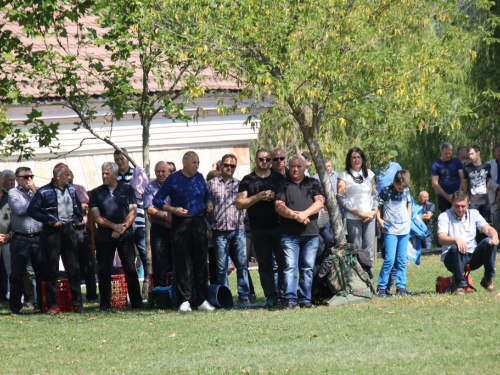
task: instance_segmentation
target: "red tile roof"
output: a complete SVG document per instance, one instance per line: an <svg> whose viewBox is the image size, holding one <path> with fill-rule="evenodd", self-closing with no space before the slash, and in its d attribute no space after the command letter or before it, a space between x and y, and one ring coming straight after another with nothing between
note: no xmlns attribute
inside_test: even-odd
<svg viewBox="0 0 500 375"><path fill-rule="evenodd" d="M93 96L99 96L103 93L104 87L101 81L88 73L89 65L85 60L89 58L100 59L105 68L112 65L111 52L106 50L103 46L98 47L87 43L78 45L78 29L76 24L67 21L66 25L68 36L60 46L54 37L47 38L44 42L41 38L29 39L22 34L20 26L5 19L6 11L0 11L0 22L3 26L2 31L11 30L15 36L19 37L22 43L27 46L32 44L34 51L45 50L44 43L55 47L61 53L67 56L76 56L85 67L79 69L80 83L86 93ZM200 73L201 83L206 89L212 91L227 90L236 91L242 89L237 84L235 79L230 78L226 79L216 74L213 69L207 68ZM20 83L27 78L21 75L16 75L15 78L23 95L31 95L36 98L40 98L47 89L48 82L38 82ZM128 63L137 67L131 82L132 86L137 89L142 89L143 72L139 67L139 52L132 52ZM94 28L100 36L106 31L98 27L95 21L96 17L88 16L79 21L86 28ZM160 84L160 78L150 74L149 80L150 92L153 93L162 91ZM8 66L2 66L0 77L2 79L2 71L6 73L13 70ZM48 97L55 98L59 96L55 93L49 93ZM178 83L174 89L182 88ZM166 87L170 86L165 82Z"/></svg>

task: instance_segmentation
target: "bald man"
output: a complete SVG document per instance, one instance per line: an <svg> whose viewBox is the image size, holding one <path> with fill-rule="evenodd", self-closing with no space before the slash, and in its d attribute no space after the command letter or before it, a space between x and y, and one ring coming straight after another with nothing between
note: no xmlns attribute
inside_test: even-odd
<svg viewBox="0 0 500 375"><path fill-rule="evenodd" d="M432 218L435 211L435 206L433 202L429 202L429 193L426 191L421 191L419 195L419 202L423 209L422 214L422 218L427 227L427 235L425 239L425 248L428 249L432 248L433 234L433 222Z"/></svg>

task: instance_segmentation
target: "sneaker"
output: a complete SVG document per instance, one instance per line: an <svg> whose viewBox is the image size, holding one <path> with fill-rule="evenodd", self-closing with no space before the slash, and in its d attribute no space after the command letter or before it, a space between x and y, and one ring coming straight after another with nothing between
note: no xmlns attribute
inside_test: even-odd
<svg viewBox="0 0 500 375"><path fill-rule="evenodd" d="M377 289L377 297L382 298L386 298L390 296L386 293L386 289Z"/></svg>
<svg viewBox="0 0 500 375"><path fill-rule="evenodd" d="M390 291L390 289L387 289L386 288L385 293L387 297L394 297L394 296Z"/></svg>
<svg viewBox="0 0 500 375"><path fill-rule="evenodd" d="M188 301L185 301L180 305L179 310L181 312L191 312L192 310Z"/></svg>
<svg viewBox="0 0 500 375"><path fill-rule="evenodd" d="M240 300L240 304L250 304L250 299L248 298L244 298Z"/></svg>
<svg viewBox="0 0 500 375"><path fill-rule="evenodd" d="M206 299L202 304L198 306L198 310L201 311L211 311L215 310L215 306L214 308Z"/></svg>
<svg viewBox="0 0 500 375"><path fill-rule="evenodd" d="M296 306L295 305L292 301L289 300L284 303L284 310L291 310L295 309Z"/></svg>
<svg viewBox="0 0 500 375"><path fill-rule="evenodd" d="M397 288L396 291L396 295L403 296L410 296L414 294L405 288Z"/></svg>
<svg viewBox="0 0 500 375"><path fill-rule="evenodd" d="M480 284L486 291L491 293L496 291L494 290L492 279L490 278L483 277L480 283Z"/></svg>

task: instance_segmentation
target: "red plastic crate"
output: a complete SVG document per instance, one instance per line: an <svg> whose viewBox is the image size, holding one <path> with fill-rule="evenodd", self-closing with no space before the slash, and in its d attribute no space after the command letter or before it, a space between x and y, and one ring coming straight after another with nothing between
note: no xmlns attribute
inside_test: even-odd
<svg viewBox="0 0 500 375"><path fill-rule="evenodd" d="M111 282L111 309L117 309L124 308L128 307L128 298L127 300L128 290L125 276L123 273L118 275L112 275Z"/></svg>
<svg viewBox="0 0 500 375"><path fill-rule="evenodd" d="M173 274L172 272L167 272L166 277L166 286L171 286ZM149 273L149 282L148 293L150 293L154 287L153 276L152 272L150 275Z"/></svg>
<svg viewBox="0 0 500 375"><path fill-rule="evenodd" d="M74 312L74 307L72 304L72 296L69 283L67 279L57 280L57 287L56 296L57 304L56 313L67 312ZM42 282L42 311L46 314L48 310L47 308L46 293L46 286L45 282Z"/></svg>

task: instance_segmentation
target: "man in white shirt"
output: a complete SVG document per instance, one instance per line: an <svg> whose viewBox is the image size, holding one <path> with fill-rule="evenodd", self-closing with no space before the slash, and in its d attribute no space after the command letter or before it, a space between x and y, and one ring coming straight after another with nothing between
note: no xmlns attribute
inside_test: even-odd
<svg viewBox="0 0 500 375"><path fill-rule="evenodd" d="M442 247L442 260L447 269L454 274L456 287L455 294L464 294L467 285L464 275L464 269L467 263L472 271L484 266L484 277L483 277L480 284L488 292L495 292L492 280L495 276L494 268L495 264L497 249L499 242L497 231L487 223L477 210L473 209L469 209L469 200L467 194L462 191L457 191L452 196L452 207L439 215L438 222L438 240ZM483 240L478 244L476 242L476 228L488 237Z"/></svg>

